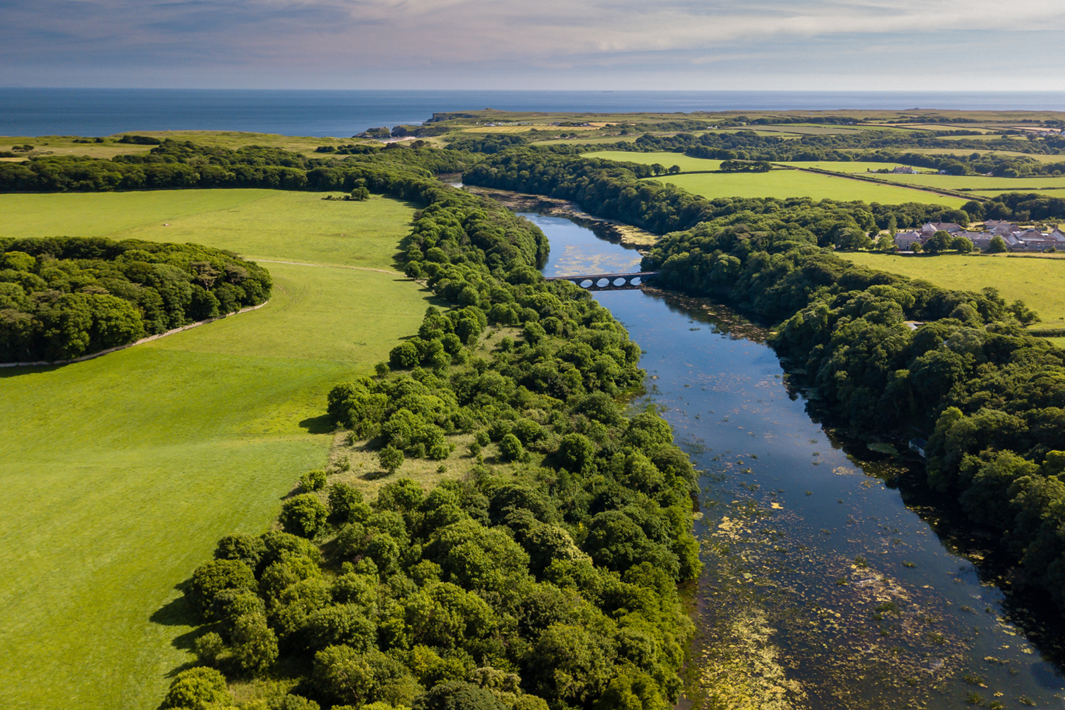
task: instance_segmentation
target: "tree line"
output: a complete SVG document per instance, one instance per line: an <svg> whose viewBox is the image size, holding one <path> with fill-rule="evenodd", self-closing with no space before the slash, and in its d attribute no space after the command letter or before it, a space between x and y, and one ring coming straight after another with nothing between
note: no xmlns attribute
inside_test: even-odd
<svg viewBox="0 0 1065 710"><path fill-rule="evenodd" d="M0 238L0 362L62 361L133 342L140 338L265 302L271 292L271 280L265 269L225 251L194 245L162 244L132 240L118 242L103 238Z"/></svg>
<svg viewBox="0 0 1065 710"><path fill-rule="evenodd" d="M466 171L463 178L466 184L542 194L578 202L586 211L603 218L620 220L659 234L688 229L715 218L744 212L771 213L787 206L805 212L807 222L813 223L824 247L847 230L867 232L878 229L917 227L929 221L962 221L968 225L968 215L961 210L920 203L893 205L857 202L815 201L810 198L716 198L712 200L687 192L671 184L642 179L653 176L653 166L594 159L582 159L572 153L528 149L509 151L486 159Z"/></svg>
<svg viewBox="0 0 1065 710"><path fill-rule="evenodd" d="M167 139L144 155L121 155L109 160L75 156L46 156L16 163L0 163L0 192L92 192L122 190L211 188L254 188L324 191L353 189L357 166L376 165L405 169L427 177L433 174L462 171L476 159L471 153L425 147L413 148L396 143L367 153L357 153L342 159L332 157L310 158L284 149L253 146L234 150Z"/></svg>
<svg viewBox="0 0 1065 710"><path fill-rule="evenodd" d="M1065 471L1065 352L1047 341L1024 334L1021 327L1036 317L1020 300L1008 305L993 288L975 292L949 291L930 284L853 265L822 247L834 244L840 235L873 222L872 205L768 199L739 201L719 212L693 210L690 214L711 216L662 237L642 262L642 270L659 272L658 283L689 294L720 298L765 321L777 324L771 343L780 354L808 372L822 400L847 419L854 430L898 437L913 427L929 432L927 475L929 487L955 495L971 520L1000 532L1005 550L1033 584L1043 588L1065 611L1065 486L1057 476ZM632 224L667 226L683 224L683 220L659 220L673 210L678 196L665 186L649 189L634 173L566 155L534 166L518 155L481 163L464 180L472 184L499 184L526 192L579 196L582 209L602 217L623 213Z"/></svg>
<svg viewBox="0 0 1065 710"><path fill-rule="evenodd" d="M806 135L795 138L759 135L750 129L730 133L678 134L671 136L642 135L636 141L611 144L596 144L596 149L636 152L675 152L702 159L784 162L804 161L900 163L944 171L952 175L990 175L1008 178L1042 175L1055 176L1065 173L1065 163L1041 161L1028 155L1006 155L987 151L1005 151L1035 155L1055 155L1065 151L1065 138L1058 136L1032 137L1006 137L989 140L948 140L937 133L923 132L902 133L869 129L846 134L830 135ZM941 149L952 152L940 154L919 153L913 150ZM969 156L955 154L959 150L974 150Z"/></svg>
<svg viewBox="0 0 1065 710"><path fill-rule="evenodd" d="M382 452L382 469L393 471L407 458L447 459L456 433L473 437L466 455L478 459L468 477L427 490L407 479L392 480L370 503L342 482L321 491L321 476L304 476L305 491L284 502L280 530L259 536L231 535L219 541L214 559L196 568L184 594L206 625L196 647L203 665L177 675L163 707L187 708L210 702L232 706L225 680L269 676L279 667L296 676L286 696L269 699L262 707L343 707L498 710L669 708L678 696L680 667L693 629L678 597L677 584L699 576L698 545L691 533L696 474L687 456L673 445L671 428L652 410L628 417L614 399L640 386L639 348L607 310L573 284L545 281L537 269L547 260L548 242L538 228L493 203L412 174L371 172L363 173L372 189L423 204L402 247L407 273L423 280L452 307L428 310L416 337L396 347L375 375L335 386L327 398L330 418ZM480 346L485 328L506 329L491 350Z"/></svg>
<svg viewBox="0 0 1065 710"><path fill-rule="evenodd" d="M1033 584L1042 588L1065 611L1065 530L1061 516L1065 506L1065 487L1056 476L1065 470L1065 352L1044 340L1025 335L1020 326L1035 319L1024 303L1006 304L992 288L978 293L945 291L923 282L861 268L813 246L818 236L802 225L801 214L777 212L771 220L746 214L710 222L687 232L667 235L644 261L643 269L658 269L663 282L682 291L724 298L778 324L771 342L775 349L808 372L820 395L856 429L899 437L913 426L928 433L927 485L956 497L972 522L1000 532L1005 550Z"/></svg>

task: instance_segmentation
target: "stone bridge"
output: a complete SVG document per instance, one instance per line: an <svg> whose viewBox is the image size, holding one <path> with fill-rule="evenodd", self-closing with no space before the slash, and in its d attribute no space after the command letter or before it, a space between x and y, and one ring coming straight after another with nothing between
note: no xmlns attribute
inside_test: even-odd
<svg viewBox="0 0 1065 710"><path fill-rule="evenodd" d="M638 273L615 273L548 277L546 280L553 281L568 281L575 284L581 288L590 291L625 290L638 288L653 278L659 272L640 272Z"/></svg>

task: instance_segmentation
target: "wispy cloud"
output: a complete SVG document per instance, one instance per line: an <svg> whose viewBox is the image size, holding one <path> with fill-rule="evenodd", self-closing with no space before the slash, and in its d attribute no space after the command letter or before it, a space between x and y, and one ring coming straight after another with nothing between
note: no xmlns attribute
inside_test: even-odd
<svg viewBox="0 0 1065 710"><path fill-rule="evenodd" d="M57 82L63 69L120 77L181 77L186 85L211 84L218 75L270 78L292 83L302 74L310 85L347 80L351 86L414 71L452 78L520 76L526 81L539 70L539 80L569 81L572 67L595 68L581 75L621 81L623 71L629 76L700 77L709 85L722 65L754 78L804 73L813 77L870 71L873 75L904 74L923 65L923 76L964 76L965 69L994 54L993 76L1041 77L1065 89L1054 62L1055 48L1050 33L1065 29L1065 4L1052 0L891 0L759 0L741 5L731 0L541 0L534 3L509 0L51 0L12 3L0 1L0 65Z"/></svg>

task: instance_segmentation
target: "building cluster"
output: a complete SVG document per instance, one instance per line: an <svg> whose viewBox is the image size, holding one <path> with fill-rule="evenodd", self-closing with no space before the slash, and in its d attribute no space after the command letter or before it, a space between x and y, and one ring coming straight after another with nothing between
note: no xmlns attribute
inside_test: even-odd
<svg viewBox="0 0 1065 710"><path fill-rule="evenodd" d="M1011 252L1041 252L1050 249L1065 250L1065 235L1057 227L1048 233L1032 228L1024 228L1015 223L997 220L987 220L982 231L968 230L955 223L927 223L919 229L897 233L894 241L900 251L912 251L914 243L918 243L923 247L937 231L946 231L954 237L961 236L969 239L977 250L986 251L995 236L1001 236Z"/></svg>

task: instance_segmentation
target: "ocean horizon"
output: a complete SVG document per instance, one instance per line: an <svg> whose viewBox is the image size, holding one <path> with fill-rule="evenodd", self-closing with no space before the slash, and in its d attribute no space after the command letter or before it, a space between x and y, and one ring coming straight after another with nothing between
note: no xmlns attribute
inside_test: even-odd
<svg viewBox="0 0 1065 710"><path fill-rule="evenodd" d="M56 135L100 136L139 131L223 130L321 137L349 137L372 127L424 123L435 112L492 109L508 111L689 113L699 111L756 110L901 110L912 109L969 110L1065 111L1065 92L836 92L814 91L602 91L264 90L0 88L0 136L27 137Z"/></svg>

